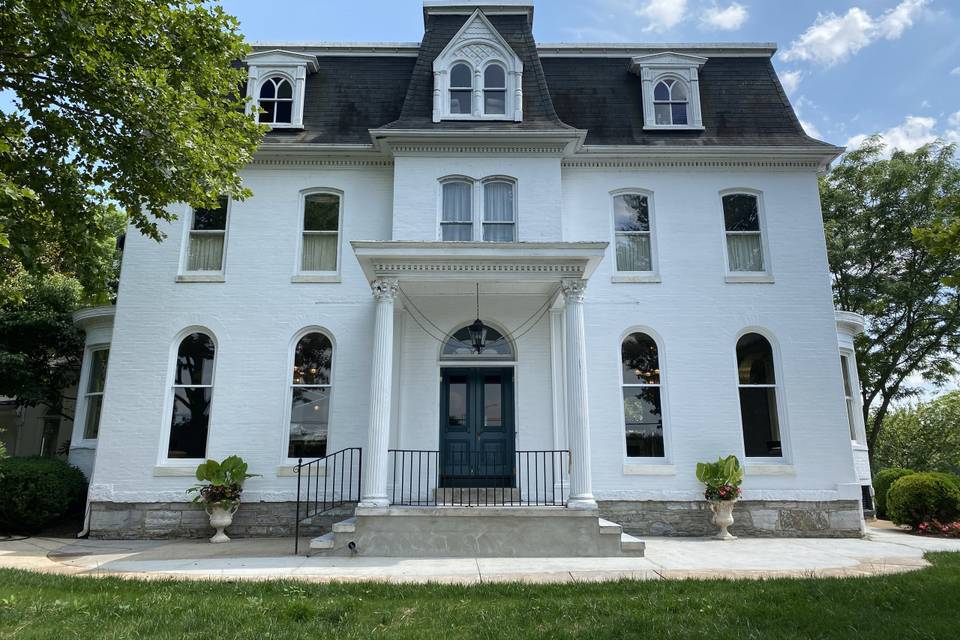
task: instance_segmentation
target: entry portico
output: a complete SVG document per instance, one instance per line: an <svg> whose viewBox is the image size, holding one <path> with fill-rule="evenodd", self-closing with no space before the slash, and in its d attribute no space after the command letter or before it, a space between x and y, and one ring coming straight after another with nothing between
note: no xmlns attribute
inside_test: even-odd
<svg viewBox="0 0 960 640"><path fill-rule="evenodd" d="M419 447L439 450L440 429L412 434L420 425L406 425L402 415L394 416L397 368L394 361L399 349L395 319L405 309L423 334L432 329L450 336L464 323L463 300L472 313L475 290L481 320L502 329L504 338L512 342L538 324L550 326L550 348L515 356L518 365L521 358L540 358L539 368L551 370L551 356L561 355L564 375L551 375L551 393L559 399L553 406L562 410L566 434L555 433L554 424L561 416L542 415L519 427L538 432L531 436L552 439L551 447L559 447L558 436L564 436L569 450L569 508L596 509L591 483L583 304L587 281L604 255L606 242L497 243L429 242L352 242L354 252L371 285L376 307L374 331L370 407L361 507L377 508L391 505L389 485L391 425L395 425L394 441L416 442ZM483 306L503 309L504 301L519 298L529 305L537 304L533 315L511 330L508 322L483 311ZM421 380L437 380L439 398L439 379L427 371L406 371ZM418 307L417 300L429 308L447 310L432 319ZM431 398L431 390L421 388L415 391L420 398ZM562 312L561 322L545 321L549 311L551 318ZM524 396L515 393L519 416ZM439 419L440 401L433 410Z"/></svg>

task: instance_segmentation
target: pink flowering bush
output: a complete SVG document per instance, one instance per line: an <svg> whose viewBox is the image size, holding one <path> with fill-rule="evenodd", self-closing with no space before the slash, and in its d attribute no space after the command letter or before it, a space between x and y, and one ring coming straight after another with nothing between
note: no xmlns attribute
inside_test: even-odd
<svg viewBox="0 0 960 640"><path fill-rule="evenodd" d="M940 536L954 538L960 538L960 521L945 523L938 522L937 519L920 523L916 528L916 532L922 535Z"/></svg>

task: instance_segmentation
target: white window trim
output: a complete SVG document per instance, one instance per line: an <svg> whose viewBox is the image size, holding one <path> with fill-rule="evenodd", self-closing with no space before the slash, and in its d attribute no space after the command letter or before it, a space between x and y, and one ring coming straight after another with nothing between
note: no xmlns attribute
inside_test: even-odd
<svg viewBox="0 0 960 640"><path fill-rule="evenodd" d="M287 123L281 122L261 122L257 114L257 121L261 124L265 124L272 128L297 128L302 127L302 105L298 106L297 86L297 80L285 71L278 70L261 76L256 82L253 97L259 107L260 93L264 85L269 81L273 79L279 78L289 83L291 87L291 97L289 100L275 98L271 99L275 106L274 117L276 117L276 105L282 102L291 102L291 122ZM297 116L293 113L300 107L300 121L297 125Z"/></svg>
<svg viewBox="0 0 960 640"><path fill-rule="evenodd" d="M78 391L75 413L76 418L71 443L71 448L95 448L99 438L84 438L86 426L88 396L98 395L103 399L106 387L104 383L104 391L90 393L86 391L92 371L93 363L93 353L103 350L110 351L110 342L89 345L85 348L84 357L81 367L81 372L77 387ZM102 421L103 404L101 400L101 423ZM109 368L109 353L108 354L108 370Z"/></svg>
<svg viewBox="0 0 960 640"><path fill-rule="evenodd" d="M301 190L299 195L297 248L295 254L294 274L291 279L291 283L335 283L341 281L343 234L345 203L345 196L343 190L327 187L318 187ZM317 194L330 194L338 197L339 201L337 236L336 270L327 271L307 271L302 269L304 244L303 240L306 233L324 233L329 235L334 232L305 232L305 205L307 196Z"/></svg>
<svg viewBox="0 0 960 640"><path fill-rule="evenodd" d="M644 124L644 130L704 130L702 118L699 87L699 70L707 61L706 57L670 52L632 57L629 67L630 71L641 77ZM653 95L655 87L659 81L668 78L679 80L686 85L688 92L688 123L684 125L665 125L656 123Z"/></svg>
<svg viewBox="0 0 960 640"><path fill-rule="evenodd" d="M188 270L190 246L193 232L192 228L194 220L194 208L187 205L182 216L185 221L181 246L181 251L178 274L176 278L176 282L225 282L227 249L228 245L231 214L235 199L227 196L227 203L225 224L223 232L223 246L221 260L221 268L215 271L211 270Z"/></svg>
<svg viewBox="0 0 960 640"><path fill-rule="evenodd" d="M621 432L621 447L624 464L622 472L626 475L671 475L673 471L672 460L672 431L669 427L670 420L668 403L664 345L662 338L657 332L646 326L638 325L630 328L622 334L616 346L617 386ZM633 387L656 387L660 388L661 416L664 456L632 457L627 455L626 434L626 418L623 399L623 388L628 386ZM656 343L660 373L660 381L657 385L647 384L628 384L623 382L622 345L625 339L636 332L649 336ZM651 473L642 473L637 470L641 466L651 466Z"/></svg>
<svg viewBox="0 0 960 640"><path fill-rule="evenodd" d="M612 282L648 282L652 283L661 282L656 226L655 203L653 191L640 188L625 188L611 191L609 195L609 210L610 222L613 269ZM649 229L651 260L651 269L647 271L632 271L620 270L617 261L616 250L618 233L623 233L616 230L615 202L617 197L624 195L641 195L647 197L649 217Z"/></svg>
<svg viewBox="0 0 960 640"><path fill-rule="evenodd" d="M851 440L854 446L865 448L867 442L862 410L862 397L860 391L860 384L857 367L856 355L854 351L843 347L840 347L840 358L846 358L850 379L852 407L853 409L853 428L857 437ZM847 389L843 388L845 405L847 401L846 390ZM843 369L841 364L841 377L843 374Z"/></svg>
<svg viewBox="0 0 960 640"><path fill-rule="evenodd" d="M438 241L449 242L496 242L483 240L483 229L485 222L485 211L484 207L485 185L492 182L500 182L512 185L513 191L513 216L514 240L509 242L515 243L519 242L519 204L518 181L513 177L501 175L493 175L478 179L461 175L444 176L438 180L436 237ZM471 239L462 241L443 241L443 191L444 185L453 182L460 182L469 184L472 190L471 195Z"/></svg>
<svg viewBox="0 0 960 640"><path fill-rule="evenodd" d="M774 279L771 255L768 238L767 220L763 191L751 188L730 188L719 191L718 195L722 249L725 283L761 283L770 284L774 283ZM744 232L727 232L726 227L723 200L725 196L738 194L754 196L757 200L759 229L762 257L764 267L763 271L734 271L730 269L730 258L727 240L728 234L738 234Z"/></svg>
<svg viewBox="0 0 960 640"><path fill-rule="evenodd" d="M740 331L736 336L733 342L733 380L735 384L735 401L737 420L737 432L739 436L739 447L745 464L750 463L763 467L784 465L789 466L793 465L792 448L789 436L790 432L783 389L785 385L780 347L778 342L766 328L755 326L751 326ZM773 387L775 391L775 400L777 411L778 428L780 433L781 451L781 457L750 456L746 456L743 428L743 418L740 403L740 386L753 388L762 387ZM775 384L771 385L740 385L737 349L737 345L742 337L750 333L755 333L765 338L770 345L773 359ZM764 475L777 475L770 472Z"/></svg>
<svg viewBox="0 0 960 640"><path fill-rule="evenodd" d="M288 353L287 364L284 374L284 402L283 421L279 430L282 435L279 462L278 476L286 475L286 471L280 471L297 464L299 459L288 457L290 431L292 412L292 387L297 386L324 386L322 385L293 385L291 374L294 366L296 345L306 336L312 333L322 333L330 342L333 350L331 362L330 384L325 386L329 387L328 416L327 451L328 455L336 451L332 446L334 430L333 425L333 418L335 410L335 377L337 369L338 347L332 332L325 327L317 325L312 325L301 329L293 335L288 345Z"/></svg>
<svg viewBox="0 0 960 640"><path fill-rule="evenodd" d="M194 469L201 462L211 457L210 452L211 437L213 430L215 411L214 398L215 394L212 390L208 419L208 430L204 458L169 458L168 455L172 415L174 404L174 387L191 386L199 386L208 387L215 391L218 360L220 356L220 345L216 334L206 326L198 325L192 325L178 332L173 338L168 357L168 369L165 399L160 432L160 447L157 463L157 468L177 469L175 468ZM209 385L175 385L177 363L180 345L185 338L194 333L203 333L211 339L214 345L213 369L211 373L211 380ZM154 475L169 475L169 473L159 472L155 468Z"/></svg>
<svg viewBox="0 0 960 640"><path fill-rule="evenodd" d="M270 77L281 76L291 82L293 93L293 100L290 123L265 123L273 129L302 129L306 78L308 74L318 72L317 56L278 49L249 54L245 60L248 65L247 95L248 99L247 112L256 119L260 87Z"/></svg>

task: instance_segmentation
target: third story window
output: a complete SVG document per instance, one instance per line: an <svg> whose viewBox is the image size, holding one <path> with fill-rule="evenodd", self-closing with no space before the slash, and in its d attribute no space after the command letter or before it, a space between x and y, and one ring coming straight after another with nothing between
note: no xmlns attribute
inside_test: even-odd
<svg viewBox="0 0 960 640"><path fill-rule="evenodd" d="M647 196L639 194L624 194L614 197L614 216L616 248L616 266L618 271L652 271L651 233L649 205Z"/></svg>
<svg viewBox="0 0 960 640"><path fill-rule="evenodd" d="M621 346L622 364L622 387L627 457L664 457L663 417L661 395L661 378L657 344L649 335L642 333L633 333L625 338Z"/></svg>
<svg viewBox="0 0 960 640"><path fill-rule="evenodd" d="M331 388L333 347L329 338L320 332L305 335L295 347L291 389L291 411L288 446L288 458L319 458L327 455L329 405Z"/></svg>
<svg viewBox="0 0 960 640"><path fill-rule="evenodd" d="M304 196L301 270L305 272L331 272L337 270L337 263L340 209L341 201L339 195L327 193L317 193Z"/></svg>
<svg viewBox="0 0 960 640"><path fill-rule="evenodd" d="M291 83L282 76L269 77L261 86L258 103L262 111L259 115L258 122L270 124L288 124L292 122L293 97L293 89Z"/></svg>
<svg viewBox="0 0 960 640"><path fill-rule="evenodd" d="M193 211L192 222L189 234L188 244L187 271L221 271L223 267L223 258L224 252L228 211L228 197L219 197L217 208L198 208Z"/></svg>
<svg viewBox="0 0 960 640"><path fill-rule="evenodd" d="M658 82L654 89L654 100L655 124L660 125L688 125L688 120L688 93L686 85L681 80L671 79L665 79Z"/></svg>
<svg viewBox="0 0 960 640"><path fill-rule="evenodd" d="M761 272L765 270L761 233L759 208L757 196L749 194L729 194L722 197L726 242L728 257L728 268L730 272Z"/></svg>
<svg viewBox="0 0 960 640"><path fill-rule="evenodd" d="M755 333L747 333L739 339L736 349L737 353L740 403L745 452L746 457L783 457L779 424L774 361L772 348L767 338Z"/></svg>
<svg viewBox="0 0 960 640"><path fill-rule="evenodd" d="M504 68L497 64L491 64L484 72L484 113L488 115L501 115L506 113L506 78Z"/></svg>
<svg viewBox="0 0 960 640"><path fill-rule="evenodd" d="M473 72L467 65L461 63L453 66L450 73L450 114L472 114L473 79Z"/></svg>

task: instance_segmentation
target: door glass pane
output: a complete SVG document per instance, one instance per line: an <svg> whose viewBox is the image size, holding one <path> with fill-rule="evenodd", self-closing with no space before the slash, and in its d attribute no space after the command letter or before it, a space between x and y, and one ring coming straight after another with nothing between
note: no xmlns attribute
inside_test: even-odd
<svg viewBox="0 0 960 640"><path fill-rule="evenodd" d="M500 428L503 426L502 403L502 382L500 376L486 375L484 381L484 427Z"/></svg>
<svg viewBox="0 0 960 640"><path fill-rule="evenodd" d="M327 443L330 389L323 387L294 387L292 391L292 401L288 454L290 458L325 457Z"/></svg>
<svg viewBox="0 0 960 640"><path fill-rule="evenodd" d="M450 376L449 382L448 423L451 426L465 427L467 424L467 380L465 376Z"/></svg>
<svg viewBox="0 0 960 640"><path fill-rule="evenodd" d="M174 389L174 402L168 453L168 458L204 458L206 453L206 445L212 387L181 387Z"/></svg>
<svg viewBox="0 0 960 640"><path fill-rule="evenodd" d="M663 443L662 412L659 387L624 387L623 392L627 453L628 457L662 457L664 453Z"/></svg>

